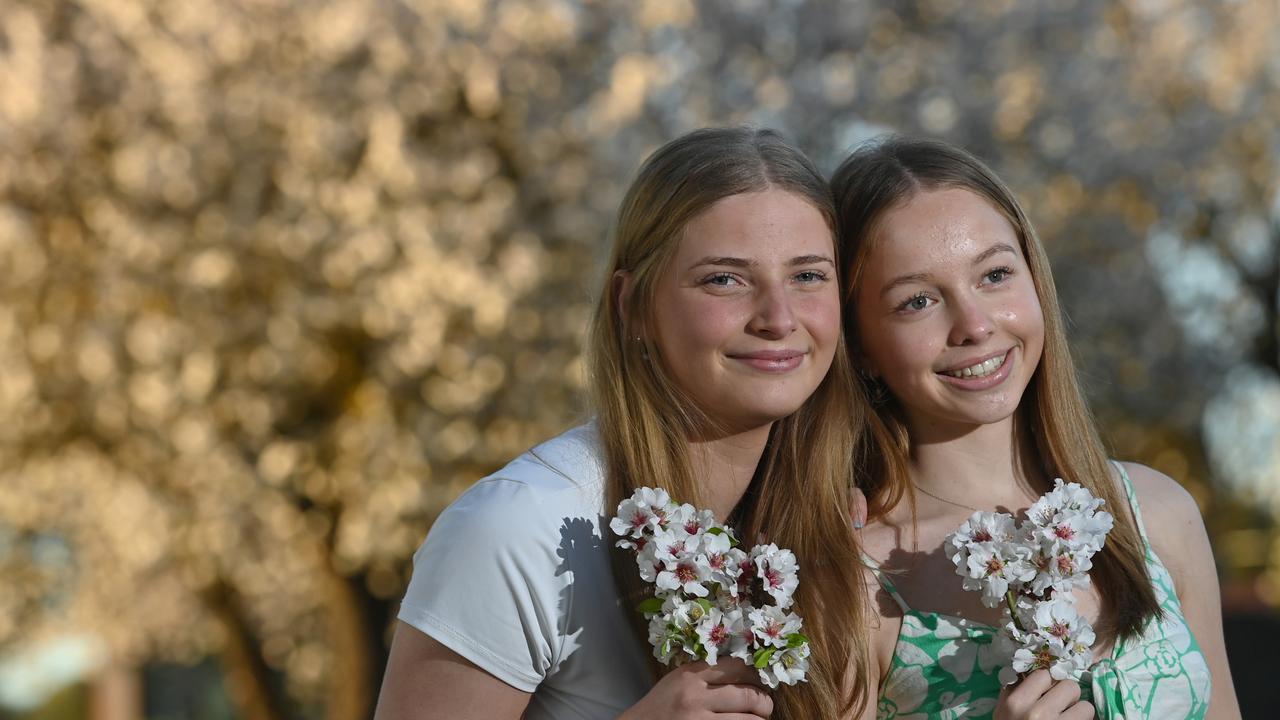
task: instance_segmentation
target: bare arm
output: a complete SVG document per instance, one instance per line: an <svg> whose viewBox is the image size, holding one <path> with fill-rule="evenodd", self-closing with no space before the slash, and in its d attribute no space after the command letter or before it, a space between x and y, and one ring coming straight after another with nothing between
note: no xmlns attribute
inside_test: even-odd
<svg viewBox="0 0 1280 720"><path fill-rule="evenodd" d="M1216 720L1235 720L1241 717L1227 659L1223 630L1220 589L1213 556L1200 511L1191 495L1173 480L1159 472L1141 465L1125 463L1137 491L1149 537L1157 553L1172 575L1184 616L1203 652L1212 676L1212 693L1207 717Z"/></svg>
<svg viewBox="0 0 1280 720"><path fill-rule="evenodd" d="M397 626L374 720L518 720L529 704L531 695L504 683L416 629L400 621ZM622 714L619 720L686 720L715 717L730 720L758 720L769 717L774 707L770 695L760 687L758 673L738 660L726 659L714 667L701 662L687 664L668 674L634 706Z"/></svg>
<svg viewBox="0 0 1280 720"><path fill-rule="evenodd" d="M375 714L375 720L432 720L436 719L483 720L515 720L521 717L532 696L494 677L412 626L398 622Z"/></svg>

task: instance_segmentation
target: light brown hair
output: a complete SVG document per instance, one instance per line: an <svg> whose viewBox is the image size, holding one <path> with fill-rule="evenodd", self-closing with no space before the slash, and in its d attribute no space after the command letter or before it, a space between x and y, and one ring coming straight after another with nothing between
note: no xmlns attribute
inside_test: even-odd
<svg viewBox="0 0 1280 720"><path fill-rule="evenodd" d="M770 129L713 128L694 131L663 146L647 158L621 204L605 283L592 324L588 348L589 384L606 457L606 513L640 486L661 486L679 501L706 507L702 486L690 465L689 440L715 431L714 423L675 382L653 338L653 297L659 275L670 265L687 224L722 198L777 188L795 194L820 212L835 237L835 215L829 188L809 160ZM854 381L842 339L827 377L798 411L774 424L752 483L729 520L746 546L762 535L795 553L802 567L795 609L802 615L812 652L808 683L776 691L774 718L834 718L865 702L869 682L863 671L868 650L865 614L866 597L849 512L855 438L864 416L850 401ZM632 560L615 555L615 579L624 601L634 605L644 594ZM629 273L633 284L624 312L610 279L620 271Z"/></svg>
<svg viewBox="0 0 1280 720"><path fill-rule="evenodd" d="M890 136L860 148L841 164L831 180L838 213L846 299L844 316L847 341L856 353L859 334L855 314L848 305L856 295L878 221L892 208L906 202L921 191L961 187L987 200L1010 224L1018 236L1043 313L1044 350L1018 410L1017 432L1029 432L1045 476L1077 482L1104 501L1116 519L1103 550L1096 555L1090 575L1099 588L1110 625L1122 637L1139 633L1146 619L1161 614L1146 567L1144 545L1132 517L1122 509L1128 501L1115 482L1100 436L1080 390L1047 254L1033 227L1013 193L985 164L965 151L938 141ZM909 473L910 437L892 402L882 402L878 382L865 376L856 386L861 399L877 407L868 419L868 442L861 446L857 466L860 484L867 496L871 518L885 514L906 496L914 513L914 493Z"/></svg>

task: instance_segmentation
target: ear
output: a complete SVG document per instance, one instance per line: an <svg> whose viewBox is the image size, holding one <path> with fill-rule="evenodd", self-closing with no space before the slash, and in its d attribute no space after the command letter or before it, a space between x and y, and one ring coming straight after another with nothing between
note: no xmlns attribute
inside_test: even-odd
<svg viewBox="0 0 1280 720"><path fill-rule="evenodd" d="M625 327L628 316L628 312L631 295L634 285L634 278L631 272L626 270L618 270L612 276L612 290L618 315L617 320L621 326Z"/></svg>

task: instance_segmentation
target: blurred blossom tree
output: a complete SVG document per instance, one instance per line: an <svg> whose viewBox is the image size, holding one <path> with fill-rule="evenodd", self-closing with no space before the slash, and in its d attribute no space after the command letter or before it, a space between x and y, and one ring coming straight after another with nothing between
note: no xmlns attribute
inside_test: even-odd
<svg viewBox="0 0 1280 720"><path fill-rule="evenodd" d="M625 182L648 150L693 126L747 122L780 127L828 168L854 143L884 128L943 136L986 157L1024 198L1050 249L1087 382L1117 455L1146 461L1186 483L1205 505L1236 491L1235 450L1218 451L1219 407L1277 369L1277 171L1280 167L1280 53L1269 32L1280 25L1276 3L915 2L719 2L684 0L221 0L170 4L140 0L10 0L0 7L0 409L0 569L0 651L13 651L59 633L93 633L121 665L219 654L245 717L367 717L381 669L386 632L414 550L437 512L473 480L582 415L580 344L596 288L594 268ZM1280 480L1248 462L1249 480L1276 502Z"/></svg>

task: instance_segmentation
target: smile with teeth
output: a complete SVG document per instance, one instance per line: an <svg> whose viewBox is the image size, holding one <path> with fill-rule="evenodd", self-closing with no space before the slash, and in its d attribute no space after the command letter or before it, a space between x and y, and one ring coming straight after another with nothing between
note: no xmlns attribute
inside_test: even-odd
<svg viewBox="0 0 1280 720"><path fill-rule="evenodd" d="M1004 362L1007 356L1007 352L1003 355L994 357L969 367L953 371L944 371L942 374L958 378L983 377L989 375L997 370Z"/></svg>

